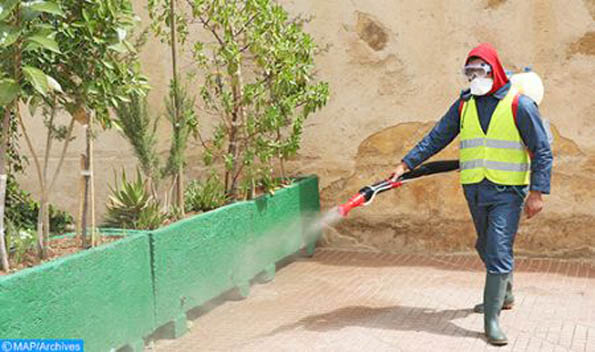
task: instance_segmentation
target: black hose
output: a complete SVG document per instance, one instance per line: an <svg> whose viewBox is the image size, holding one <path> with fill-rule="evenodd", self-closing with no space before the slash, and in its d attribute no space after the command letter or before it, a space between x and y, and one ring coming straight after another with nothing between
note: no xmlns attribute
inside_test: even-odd
<svg viewBox="0 0 595 352"><path fill-rule="evenodd" d="M413 170L406 173L402 175L399 179L404 180L411 179L423 176L426 176L438 173L453 171L459 169L459 160L444 160L442 161L429 162L421 165Z"/></svg>

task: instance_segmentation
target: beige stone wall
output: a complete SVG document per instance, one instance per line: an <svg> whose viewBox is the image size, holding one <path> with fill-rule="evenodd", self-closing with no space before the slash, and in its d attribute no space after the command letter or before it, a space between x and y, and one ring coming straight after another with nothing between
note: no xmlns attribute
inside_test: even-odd
<svg viewBox="0 0 595 352"><path fill-rule="evenodd" d="M321 179L323 207L327 209L349 197L362 186L387 175L398 161L432 126L448 108L464 85L459 73L467 52L480 42L489 41L496 47L506 68L517 69L529 65L543 77L546 91L540 111L556 128L555 161L552 194L546 198L545 210L537 218L523 222L517 244L518 250L530 253L593 255L595 246L595 80L595 0L479 0L475 1L451 0L388 1L384 0L282 0L292 14L312 15L313 19L306 28L320 44L329 48L317 58L319 77L330 82L331 96L328 106L308 121L300 156L291 164L295 173L317 173ZM417 183L382 196L370 207L352 212L353 216L326 233L325 243L332 246L371 247L394 251L458 251L472 248L474 232L455 174ZM112 131L99 136L96 156L98 211L101 216L113 168L134 167L135 161L127 144ZM143 52L143 63L154 87L150 101L155 111L162 109L162 100L170 74L169 57L166 49L156 41L151 41ZM77 200L78 154L82 147L79 141L68 157L68 163L54 200L74 211ZM196 177L200 172L198 145L190 149L189 177ZM434 158L457 157L456 149L452 146ZM28 188L35 190L34 174L30 172L23 180ZM135 0L138 9L144 6L145 0ZM164 126L162 133L165 137L169 130ZM167 145L159 146L165 154Z"/></svg>

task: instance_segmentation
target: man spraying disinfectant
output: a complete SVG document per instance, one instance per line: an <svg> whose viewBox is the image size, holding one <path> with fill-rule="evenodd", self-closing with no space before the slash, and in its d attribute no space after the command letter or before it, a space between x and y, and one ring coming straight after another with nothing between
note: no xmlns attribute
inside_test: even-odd
<svg viewBox="0 0 595 352"><path fill-rule="evenodd" d="M512 75L510 82L503 69L495 49L488 44L482 44L470 52L465 63L463 72L470 83L470 89L463 91L460 97L428 134L402 160L392 175L388 179L363 188L347 202L338 207L338 214L345 216L355 207L370 204L377 194L399 187L405 183L429 176L460 169L460 178L477 233L476 249L486 268L486 279L482 303L474 307L475 312L484 314L484 328L488 342L495 345L504 345L508 342L498 323L501 309L512 309L514 302L512 291L512 273L514 268L513 245L523 207L529 219L541 211L543 204L542 194L549 194L552 162L550 127L542 121L537 107L543 96L543 86L539 77L533 72ZM446 147L460 133L460 160L435 161L419 166L422 162Z"/></svg>
<svg viewBox="0 0 595 352"><path fill-rule="evenodd" d="M511 309L514 302L512 291L512 273L514 268L513 245L523 207L528 218L535 216L544 206L542 194L549 194L552 163L553 157L548 138L535 101L513 88L505 73L495 48L488 44L481 44L469 53L464 66L464 73L470 83L470 89L462 92L461 96L434 127L402 160L395 170L391 181L395 181L409 170L413 170L424 161L441 150L460 133L460 179L477 233L476 249L486 268L486 278L482 304L477 305L473 310L484 313L484 329L488 342L495 345L507 345L507 338L500 327L499 318L501 309Z"/></svg>

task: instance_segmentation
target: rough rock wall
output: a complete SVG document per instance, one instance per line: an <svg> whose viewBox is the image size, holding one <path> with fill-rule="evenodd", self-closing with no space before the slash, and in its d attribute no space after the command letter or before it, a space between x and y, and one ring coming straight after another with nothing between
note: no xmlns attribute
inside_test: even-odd
<svg viewBox="0 0 595 352"><path fill-rule="evenodd" d="M595 256L595 175L593 168L595 145L594 139L595 93L595 1L452 1L284 1L293 11L315 14L309 29L319 41L330 45L329 51L318 59L321 76L331 82L332 96L329 106L313 119L305 137L303 156L307 161L297 162L302 172L315 172L321 174L323 207L328 208L347 199L361 187L386 176L396 164L431 128L453 102L464 84L458 73L468 51L479 42L489 41L498 49L504 65L512 70L530 66L543 77L546 91L540 111L553 125L556 138L554 146L555 162L551 196L546 197L545 211L533 220L523 220L516 244L517 251L531 254ZM370 248L394 251L457 251L473 249L475 234L456 173L425 180L379 196L372 206L352 212L348 219L327 231L324 244L331 246ZM433 159L456 158L458 152L455 142Z"/></svg>
<svg viewBox="0 0 595 352"><path fill-rule="evenodd" d="M533 220L524 221L516 247L527 252L548 253L570 251L588 255L595 246L595 165L595 117L595 0L530 0L526 1L496 0L467 1L455 0L390 1L386 0L280 0L290 12L314 17L306 27L318 43L327 48L316 60L320 78L330 82L331 98L327 107L307 121L302 150L291 166L295 173L317 173L320 177L324 209L348 198L362 186L387 175L402 156L421 138L452 104L465 84L459 72L467 52L480 42L490 41L498 50L506 68L515 69L530 66L543 77L546 90L540 112L553 123L558 132L554 148L556 155L552 195L547 197L545 211ZM333 246L372 247L395 251L458 251L472 248L474 234L456 174L421 182L380 197L371 207L353 212L353 216L327 232L325 244ZM127 144L113 132L100 135L97 144L97 173L98 214L102 215L113 168L134 167L135 161ZM154 87L150 101L155 111L163 110L162 99L166 93L170 72L168 51L157 40L151 40L143 51L143 63ZM77 207L78 149L74 149L67 161L67 170L54 199L74 211ZM189 153L189 178L201 174L199 146L191 146ZM435 158L456 157L456 147L452 146ZM36 189L32 169L23 181L31 189ZM140 10L146 5L146 0L135 0L135 7ZM163 141L159 147L165 155L168 146ZM170 131L164 125L160 131L164 137ZM190 60L184 60L182 67L190 67ZM208 119L202 125L209 127Z"/></svg>

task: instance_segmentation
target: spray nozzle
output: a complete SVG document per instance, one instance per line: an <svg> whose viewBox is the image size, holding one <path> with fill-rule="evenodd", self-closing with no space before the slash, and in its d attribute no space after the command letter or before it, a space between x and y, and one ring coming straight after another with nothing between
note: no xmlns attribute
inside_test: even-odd
<svg viewBox="0 0 595 352"><path fill-rule="evenodd" d="M374 199L376 195L394 188L400 187L403 183L408 182L414 179L435 174L447 172L459 169L459 160L445 160L426 163L413 170L402 175L394 181L394 174L384 180L363 188L347 202L338 207L338 211L341 216L345 217L353 208L370 204Z"/></svg>
<svg viewBox="0 0 595 352"><path fill-rule="evenodd" d="M359 190L357 194L350 198L347 202L343 204L338 207L340 215L344 217L354 208L364 205L364 206L370 204L374 199L377 194L400 186L402 183L401 181L393 182L392 179L394 174L387 179L365 187Z"/></svg>

